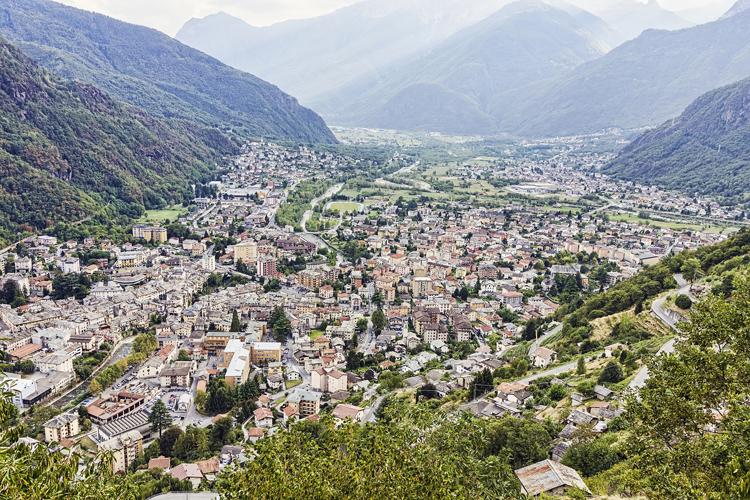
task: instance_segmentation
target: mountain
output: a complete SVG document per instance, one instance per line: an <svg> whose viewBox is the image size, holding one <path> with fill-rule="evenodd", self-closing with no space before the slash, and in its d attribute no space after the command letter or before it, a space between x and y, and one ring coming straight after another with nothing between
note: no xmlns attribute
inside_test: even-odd
<svg viewBox="0 0 750 500"><path fill-rule="evenodd" d="M557 8L542 2L526 1L508 5L489 18L454 35L422 55L404 61L380 75L370 75L344 89L334 92L316 104L325 117L338 124L395 129L418 129L460 134L491 134L497 132L497 122L510 102L533 86L562 74L603 54L608 48L605 42L609 34L607 26L593 15L573 7Z"/></svg>
<svg viewBox="0 0 750 500"><path fill-rule="evenodd" d="M305 142L330 143L336 140L320 117L274 86L251 75L234 69L157 31L121 22L102 15L87 12L45 0L0 0L0 33L42 65L67 78L88 82L121 99L158 116L189 119L205 125L234 130L245 136L263 136Z"/></svg>
<svg viewBox="0 0 750 500"><path fill-rule="evenodd" d="M208 180L220 154L230 152L231 144L222 142L222 135L196 131L194 125L175 120L157 119L134 107L117 101L90 84L60 79L41 68L12 45L0 39L0 239L15 239L20 227L29 230L46 228L61 221L72 222L96 215L111 217L119 215L137 216L146 208L184 201L192 194L191 183Z"/></svg>
<svg viewBox="0 0 750 500"><path fill-rule="evenodd" d="M232 66L255 74L298 96L306 103L319 100L321 95L367 75L378 72L396 61L418 53L457 32L489 16L512 0L365 0L327 15L311 19L289 21L266 27L255 27L223 13L200 19L191 19L177 34L178 40L214 56Z"/></svg>
<svg viewBox="0 0 750 500"><path fill-rule="evenodd" d="M598 59L584 64L546 85L515 100L517 104L508 108L500 128L523 135L564 135L595 132L612 127L631 129L659 124L677 115L695 99L705 92L740 80L750 75L750 11L745 11L723 20L674 32L649 30L636 39L626 43Z"/></svg>
<svg viewBox="0 0 750 500"><path fill-rule="evenodd" d="M750 9L750 0L738 0L721 18L728 18L746 11Z"/></svg>
<svg viewBox="0 0 750 500"><path fill-rule="evenodd" d="M657 0L649 0L645 3L635 0L623 0L613 5L601 2L591 8L591 12L605 21L610 27L621 35L620 42L634 39L648 29L654 29L675 30L690 27L692 23L682 18L677 14L661 7Z"/></svg>
<svg viewBox="0 0 750 500"><path fill-rule="evenodd" d="M700 97L685 110L681 116L645 133L624 149L616 159L606 168L606 172L621 178L647 183L654 183L692 193L711 194L749 199L750 187L750 78L732 85L712 91Z"/></svg>

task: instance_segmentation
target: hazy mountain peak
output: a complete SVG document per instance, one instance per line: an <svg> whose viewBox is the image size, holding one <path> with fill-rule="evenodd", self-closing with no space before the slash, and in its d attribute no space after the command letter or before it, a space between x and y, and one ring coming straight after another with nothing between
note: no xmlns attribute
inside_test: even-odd
<svg viewBox="0 0 750 500"><path fill-rule="evenodd" d="M750 0L738 0L722 17L722 19L728 18L743 12L750 10Z"/></svg>

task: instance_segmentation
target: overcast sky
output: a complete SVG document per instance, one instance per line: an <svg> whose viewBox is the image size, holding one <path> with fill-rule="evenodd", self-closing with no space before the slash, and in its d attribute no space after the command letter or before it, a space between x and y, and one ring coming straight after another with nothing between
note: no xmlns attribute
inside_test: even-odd
<svg viewBox="0 0 750 500"><path fill-rule="evenodd" d="M306 18L324 14L344 6L355 3L362 0L56 0L63 3L77 7L102 13L122 20L155 28L173 36L187 20L193 17L202 17L221 11L234 15L251 24L260 26L295 18ZM711 5L717 7L717 13L734 0L659 0L660 4L671 10L680 10Z"/></svg>
<svg viewBox="0 0 750 500"><path fill-rule="evenodd" d="M186 21L193 17L202 17L221 11L237 16L251 24L260 26L295 18L306 18L324 14L344 6L355 3L360 0L56 0L56 1L76 7L105 14L118 19L155 28L173 36Z"/></svg>

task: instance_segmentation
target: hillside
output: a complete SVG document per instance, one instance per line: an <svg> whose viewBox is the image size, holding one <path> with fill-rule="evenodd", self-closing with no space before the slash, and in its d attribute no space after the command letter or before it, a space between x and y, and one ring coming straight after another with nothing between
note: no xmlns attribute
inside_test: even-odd
<svg viewBox="0 0 750 500"><path fill-rule="evenodd" d="M190 183L209 179L212 170L222 151L229 152L232 144L207 141L208 134L203 135L175 119L167 122L154 118L138 109L118 102L92 85L61 80L40 68L9 43L0 40L0 215L0 239L13 239L20 229L43 229L62 221L76 221L96 214L137 216L146 208L182 201L191 193Z"/></svg>
<svg viewBox="0 0 750 500"><path fill-rule="evenodd" d="M750 12L745 11L725 19L692 28L672 32L649 30L636 39L618 47L601 58L584 64L547 85L540 91L516 100L520 105L508 108L500 129L522 135L560 135L596 132L606 128L617 127L628 129L656 125L677 115L696 98L708 91L746 78L750 72Z"/></svg>
<svg viewBox="0 0 750 500"><path fill-rule="evenodd" d="M372 78L366 78L316 104L317 108L334 123L393 129L418 129L460 134L491 134L497 131L496 123L511 102L530 87L560 75L585 62L597 58L609 48L606 41L611 34L602 21L590 14L572 7L556 8L541 2L518 2L506 7L482 22L458 33L419 57L410 59L380 75L374 83Z"/></svg>
<svg viewBox="0 0 750 500"><path fill-rule="evenodd" d="M475 0L468 2L461 0L366 0L317 18L288 21L265 27L256 27L223 13L189 21L176 36L180 41L214 56L226 63L259 76L296 95L306 103L313 103L324 94L364 76L376 73L399 60L417 53L443 40L454 33L487 17L512 0Z"/></svg>
<svg viewBox="0 0 750 500"><path fill-rule="evenodd" d="M693 193L716 194L728 197L748 198L750 191L750 78L733 85L710 92L699 98L686 109L681 116L645 133L624 149L620 154L606 169L607 173L622 178L647 183L654 183Z"/></svg>
<svg viewBox="0 0 750 500"><path fill-rule="evenodd" d="M251 75L234 69L157 31L121 22L105 16L68 7L46 0L0 0L0 33L42 65L63 77L80 80L94 85L116 97L162 117L176 117L196 121L204 125L232 130L246 136L272 137L303 142L326 143L336 142L334 137L320 117L274 86Z"/></svg>

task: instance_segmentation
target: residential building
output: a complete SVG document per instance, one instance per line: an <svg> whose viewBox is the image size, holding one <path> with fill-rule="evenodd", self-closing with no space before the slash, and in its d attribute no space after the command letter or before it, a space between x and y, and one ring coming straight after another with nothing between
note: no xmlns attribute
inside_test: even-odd
<svg viewBox="0 0 750 500"><path fill-rule="evenodd" d="M45 442L50 443L55 442L59 443L64 439L76 435L80 432L78 415L70 413L66 413L57 416L51 419L44 424Z"/></svg>
<svg viewBox="0 0 750 500"><path fill-rule="evenodd" d="M118 473L125 473L136 460L143 450L143 438L140 432L136 431L131 431L106 441L100 443L98 447L100 451L112 452L113 461L113 472Z"/></svg>

